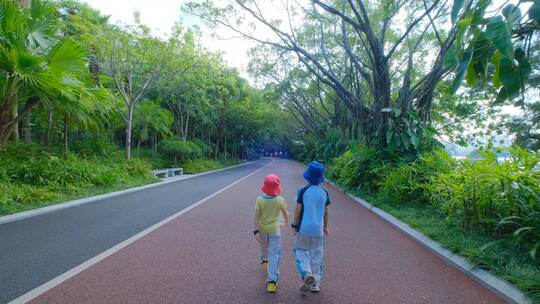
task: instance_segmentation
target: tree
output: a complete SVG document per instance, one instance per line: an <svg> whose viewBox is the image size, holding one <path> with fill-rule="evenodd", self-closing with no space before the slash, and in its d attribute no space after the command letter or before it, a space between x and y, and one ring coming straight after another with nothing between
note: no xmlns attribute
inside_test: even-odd
<svg viewBox="0 0 540 304"><path fill-rule="evenodd" d="M134 130L136 130L137 144L137 158L140 154L141 143L148 140L152 133L152 147L154 158L157 142L157 135L161 136L170 134L170 128L173 122L173 117L171 112L165 109L160 107L159 103L148 100L149 101L144 101L135 109L134 116Z"/></svg>
<svg viewBox="0 0 540 304"><path fill-rule="evenodd" d="M56 29L57 25L54 5L37 0L33 1L29 8L20 8L14 1L0 1L0 36L4 38L0 40L0 87L1 91L0 102L0 149L4 146L9 136L17 127L19 122L26 117L35 106L47 98L60 98L74 95L86 86L79 76L84 68L84 50L75 42L68 38L60 36ZM13 115L19 103L23 104L22 109L17 115Z"/></svg>
<svg viewBox="0 0 540 304"><path fill-rule="evenodd" d="M124 119L126 124L125 133L125 143L126 159L130 161L131 155L131 149L133 114L135 106L148 94L164 71L169 55L167 44L159 39L151 36L147 28L139 24L137 27L111 28L107 33L108 45L102 50L102 54L104 70L111 79L113 87L123 100L127 109Z"/></svg>
<svg viewBox="0 0 540 304"><path fill-rule="evenodd" d="M268 46L281 58L287 58L287 63L296 62L295 66L306 70L335 92L336 96L358 120L365 141L382 149L390 147L403 151L415 151L419 149L420 139L429 125L434 92L440 79L452 71L452 67L445 66L445 58L455 39L458 28L455 24L445 32L441 26L448 18L446 1L335 1L327 2L312 0L311 5L289 4L279 7L289 15L283 20L276 20L264 13L262 2L253 0L245 1L236 0L218 8L208 1L201 3L189 3L186 7L188 12L200 16L209 22L227 27L237 33ZM261 40L247 28L250 23L261 25L274 34L273 39ZM429 49L433 59L426 62L418 59L424 49ZM397 28L399 12L405 12L405 22ZM294 17L301 17L303 22L294 23ZM465 17L462 12L457 19Z"/></svg>

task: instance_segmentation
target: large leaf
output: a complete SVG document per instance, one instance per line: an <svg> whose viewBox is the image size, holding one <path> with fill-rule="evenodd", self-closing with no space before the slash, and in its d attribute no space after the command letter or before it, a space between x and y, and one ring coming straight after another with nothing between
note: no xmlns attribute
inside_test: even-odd
<svg viewBox="0 0 540 304"><path fill-rule="evenodd" d="M455 23L457 19L459 13L464 4L464 0L454 0L454 2L452 6L451 15L451 19L452 23Z"/></svg>
<svg viewBox="0 0 540 304"><path fill-rule="evenodd" d="M527 78L528 80L528 78L532 71L531 65L530 64L523 49L519 48L518 47L514 53L515 58L518 62L518 68L521 82L524 83Z"/></svg>
<svg viewBox="0 0 540 304"><path fill-rule="evenodd" d="M489 19L486 29L485 34L488 39L490 39L497 49L505 56L510 59L513 59L513 48L511 38L511 34L507 24L503 21L501 16L497 16Z"/></svg>
<svg viewBox="0 0 540 304"><path fill-rule="evenodd" d="M505 57L503 57L499 63L499 77L503 85L503 86L500 90L495 103L500 103L507 99L515 98L519 93L521 86L521 80L518 69L512 62L512 61Z"/></svg>
<svg viewBox="0 0 540 304"><path fill-rule="evenodd" d="M508 4L503 8L502 13L504 15L509 26L512 26L519 22L521 18L521 10L516 6L512 4Z"/></svg>
<svg viewBox="0 0 540 304"><path fill-rule="evenodd" d="M474 62L472 62L468 65L467 70L466 77L465 77L467 85L471 86L475 84L477 79L477 76L476 71L474 66L475 66Z"/></svg>
<svg viewBox="0 0 540 304"><path fill-rule="evenodd" d="M530 8L529 11L529 18L533 20L538 24L540 24L540 1L536 0Z"/></svg>
<svg viewBox="0 0 540 304"><path fill-rule="evenodd" d="M79 70L84 67L84 63L85 53L84 49L77 43L71 40L66 40L61 43L55 46L51 51L48 58L49 66L54 72L59 73L69 72Z"/></svg>
<svg viewBox="0 0 540 304"><path fill-rule="evenodd" d="M493 74L492 80L493 84L497 89L501 87L502 85L499 74L500 72L500 61L503 57L503 55L498 51L496 51L491 60L491 62L496 68L495 72Z"/></svg>
<svg viewBox="0 0 540 304"><path fill-rule="evenodd" d="M473 51L469 49L464 52L457 69L455 77L452 85L450 89L450 93L452 94L456 93L456 92L461 85L462 82L466 74L467 70L467 68L472 58Z"/></svg>

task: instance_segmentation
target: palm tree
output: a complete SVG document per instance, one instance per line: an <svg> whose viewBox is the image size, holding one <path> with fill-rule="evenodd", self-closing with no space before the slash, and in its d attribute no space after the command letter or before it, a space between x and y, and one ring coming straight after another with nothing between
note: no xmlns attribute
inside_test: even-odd
<svg viewBox="0 0 540 304"><path fill-rule="evenodd" d="M49 97L65 97L76 96L84 84L78 79L85 69L85 53L78 43L59 35L55 6L45 1L34 0L28 8L21 8L16 2L7 0L0 0L0 149L4 146L9 136L17 126L19 122L29 114L33 107ZM13 115L19 103L23 103L17 115Z"/></svg>
<svg viewBox="0 0 540 304"><path fill-rule="evenodd" d="M170 128L173 122L173 117L171 112L166 109L160 107L159 103L157 103L150 101L144 101L134 110L134 124L135 134L137 137L137 157L139 157L141 144L142 142L147 141L150 137L150 133L152 133L152 141L153 155L155 158L156 143L158 135L171 135Z"/></svg>

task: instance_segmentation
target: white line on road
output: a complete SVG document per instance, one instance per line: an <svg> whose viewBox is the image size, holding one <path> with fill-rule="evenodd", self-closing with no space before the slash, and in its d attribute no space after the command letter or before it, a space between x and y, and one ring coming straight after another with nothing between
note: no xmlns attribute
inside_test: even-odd
<svg viewBox="0 0 540 304"><path fill-rule="evenodd" d="M144 230L129 238L109 249L90 259L60 275L38 287L11 301L7 304L13 304L26 303L32 300L51 289L85 270L101 261L155 230L207 201L230 188L262 170L273 162L271 162L256 170L227 186L202 199L190 206L182 210Z"/></svg>

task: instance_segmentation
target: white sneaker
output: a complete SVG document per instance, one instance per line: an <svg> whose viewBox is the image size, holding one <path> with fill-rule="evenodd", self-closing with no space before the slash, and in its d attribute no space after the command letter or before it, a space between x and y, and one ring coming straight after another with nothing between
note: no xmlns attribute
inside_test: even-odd
<svg viewBox="0 0 540 304"><path fill-rule="evenodd" d="M315 282L317 283L312 284L310 288L310 290L311 292L316 293L320 291L320 287L318 282Z"/></svg>
<svg viewBox="0 0 540 304"><path fill-rule="evenodd" d="M304 280L303 284L300 288L301 293L302 292L306 292L310 291L312 286L315 282L315 277L311 274L306 274L304 278Z"/></svg>

